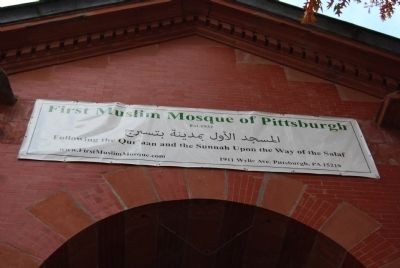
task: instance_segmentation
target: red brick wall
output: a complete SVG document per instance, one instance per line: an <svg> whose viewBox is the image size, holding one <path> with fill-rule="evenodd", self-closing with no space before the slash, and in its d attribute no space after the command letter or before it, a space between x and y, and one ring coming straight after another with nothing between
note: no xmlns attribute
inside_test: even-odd
<svg viewBox="0 0 400 268"><path fill-rule="evenodd" d="M235 201L267 208L294 218L322 232L348 250L368 267L400 267L400 183L398 179L400 171L400 133L376 128L372 120L379 106L379 100L211 41L198 37L191 37L169 42L13 75L9 78L19 101L14 107L0 107L0 267L36 267L67 239L90 224L125 209L159 201L195 198L209 198ZM130 104L162 105L237 110L252 110L268 112L349 117L358 119L381 175L380 180L326 176L247 172L204 169L163 168L98 164L27 161L17 160L17 155L34 102L36 98L98 102L122 102Z"/></svg>

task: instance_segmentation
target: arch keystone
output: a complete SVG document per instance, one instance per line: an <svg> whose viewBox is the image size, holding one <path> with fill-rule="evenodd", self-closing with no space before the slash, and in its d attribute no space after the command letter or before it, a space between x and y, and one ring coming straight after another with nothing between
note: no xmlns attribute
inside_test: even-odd
<svg viewBox="0 0 400 268"><path fill-rule="evenodd" d="M188 194L187 189L186 182L184 178L184 169L180 168L172 167L148 167L147 171L149 175L152 179L155 188L161 201L177 200L184 199L188 199Z"/></svg>
<svg viewBox="0 0 400 268"><path fill-rule="evenodd" d="M290 216L294 210L304 191L306 186L303 182L294 179L290 179L282 175L273 174L269 177L263 197L263 199L261 203L261 207L280 213L284 215Z"/></svg>
<svg viewBox="0 0 400 268"><path fill-rule="evenodd" d="M108 181L114 190L118 197L123 202L125 206L129 208L151 203L159 201L154 189L152 181L146 173L146 168L138 166L139 167L132 167L124 169L105 175L106 180Z"/></svg>
<svg viewBox="0 0 400 268"><path fill-rule="evenodd" d="M186 178L189 191L189 197L193 199L196 198L202 198L211 199L226 200L226 189L225 170L192 169L185 169L185 178Z"/></svg>

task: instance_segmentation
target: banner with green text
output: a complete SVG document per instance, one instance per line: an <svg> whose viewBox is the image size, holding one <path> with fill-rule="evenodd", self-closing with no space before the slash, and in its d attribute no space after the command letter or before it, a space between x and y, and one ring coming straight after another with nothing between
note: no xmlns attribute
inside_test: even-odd
<svg viewBox="0 0 400 268"><path fill-rule="evenodd" d="M37 99L19 155L20 159L48 160L53 161L74 161L166 166L223 168L256 171L325 174L379 178L378 171L357 123L354 119L275 114L258 112L251 112L131 105L116 103L94 103L42 100Z"/></svg>

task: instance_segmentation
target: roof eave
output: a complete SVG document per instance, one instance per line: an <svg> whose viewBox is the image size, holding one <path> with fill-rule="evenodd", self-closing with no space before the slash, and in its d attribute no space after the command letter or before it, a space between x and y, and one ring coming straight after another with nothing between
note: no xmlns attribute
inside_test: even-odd
<svg viewBox="0 0 400 268"><path fill-rule="evenodd" d="M397 88L399 83L400 69L395 67L400 65L400 55L375 47L350 38L327 32L312 26L304 26L295 20L232 1L214 0L154 0L144 2L102 6L101 8L80 10L75 12L45 17L39 20L31 20L1 26L0 39L5 41L0 44L0 63L7 72L12 73L121 50L160 42L185 36L197 34L245 50L249 52L337 83L354 88L379 97L383 97Z"/></svg>

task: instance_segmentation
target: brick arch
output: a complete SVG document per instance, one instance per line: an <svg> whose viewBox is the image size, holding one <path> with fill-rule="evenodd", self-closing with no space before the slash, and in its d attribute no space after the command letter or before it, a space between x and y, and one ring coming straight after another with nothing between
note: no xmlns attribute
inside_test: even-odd
<svg viewBox="0 0 400 268"><path fill-rule="evenodd" d="M379 233L380 225L378 221L348 202L332 202L318 198L306 191L308 184L287 174L247 172L213 169L193 169L133 166L104 174L104 182L119 203L120 211L109 211L104 206L104 213L98 213L104 218L118 212L133 208L164 201L195 199L207 199L224 200L261 207L297 220L325 235L337 243L351 253L367 267L396 267L398 260L393 252L397 252L396 248ZM43 225L52 230L65 240L97 221L100 217L95 217L87 204L82 204L67 192L61 192L47 198L28 209ZM380 252L379 256L367 254L375 249ZM382 247L389 251L387 255L381 251ZM376 259L371 262L371 256Z"/></svg>
<svg viewBox="0 0 400 268"><path fill-rule="evenodd" d="M206 199L187 199L185 200L158 202L125 210L99 221L80 232L67 241L42 263L42 268L111 267L231 267L305 267L360 268L365 267L343 248L324 235L297 221L267 209L235 202Z"/></svg>

